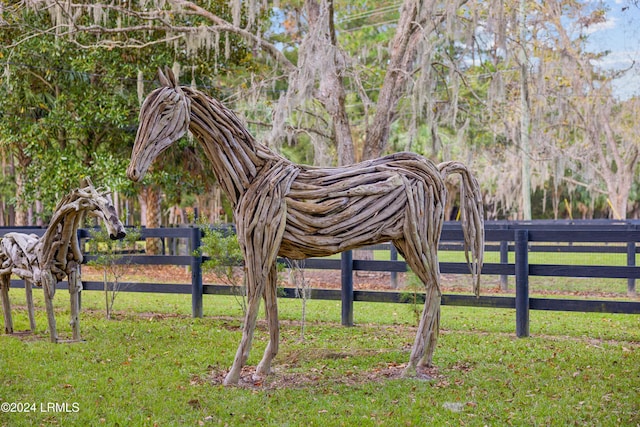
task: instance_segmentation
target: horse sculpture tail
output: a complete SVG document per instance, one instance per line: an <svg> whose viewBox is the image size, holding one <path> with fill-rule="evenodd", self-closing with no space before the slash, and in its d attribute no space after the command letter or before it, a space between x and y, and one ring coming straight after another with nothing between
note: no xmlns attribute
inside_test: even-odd
<svg viewBox="0 0 640 427"><path fill-rule="evenodd" d="M478 182L465 165L459 162L451 161L441 163L437 166L444 180L450 174L458 173L461 177L460 193L461 197L461 204L460 208L462 227L464 238L465 257L473 278L473 286L475 295L479 297L480 285L480 275L483 263L484 249L484 215L482 201L482 197Z"/></svg>

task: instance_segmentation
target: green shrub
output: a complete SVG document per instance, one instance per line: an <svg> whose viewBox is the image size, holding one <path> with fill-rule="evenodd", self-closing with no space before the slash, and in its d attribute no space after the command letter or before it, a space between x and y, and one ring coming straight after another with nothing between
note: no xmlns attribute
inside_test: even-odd
<svg viewBox="0 0 640 427"><path fill-rule="evenodd" d="M244 275L242 271L243 259L242 252L236 234L229 231L223 231L219 224L212 227L206 225L202 226L204 233L201 243L201 253L208 258L203 263L203 270L207 272L212 272L225 284L231 286L235 297L243 311L246 312L246 288L244 280Z"/></svg>
<svg viewBox="0 0 640 427"><path fill-rule="evenodd" d="M122 288L120 280L128 271L130 267L130 258L125 255L135 250L137 241L140 240L141 234L140 229L129 229L125 238L121 240L112 240L103 223L100 228L91 230L90 233L91 239L89 245L89 254L96 256L96 259L88 262L87 264L101 269L103 273L104 293L105 301L105 315L107 319L111 319L114 304L117 295Z"/></svg>

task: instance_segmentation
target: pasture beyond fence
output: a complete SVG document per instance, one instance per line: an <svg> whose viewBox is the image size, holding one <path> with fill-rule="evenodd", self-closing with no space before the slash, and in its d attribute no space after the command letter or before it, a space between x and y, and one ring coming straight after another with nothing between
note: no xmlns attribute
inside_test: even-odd
<svg viewBox="0 0 640 427"><path fill-rule="evenodd" d="M640 221L574 221L486 222L485 227L486 251L500 251L500 263L484 263L482 275L499 275L503 278L515 276L515 296L482 296L447 294L442 295L442 305L516 309L516 335L522 338L529 335L529 310L545 310L640 314L640 302L633 301L535 298L529 296L529 276L538 276L608 278L627 279L628 294L635 294L635 280L640 278L640 266L636 266L636 256L640 239ZM192 284L121 283L121 290L129 292L169 293L192 294L192 316L201 318L203 311L203 294L231 295L235 291L229 286L203 283L202 264L206 258L198 254L203 230L195 227L142 229L141 238L161 238L168 248L170 240L185 239L188 255L150 255L138 254L126 257L125 261L133 265L169 265L190 266ZM395 259L393 250L390 261L353 259L351 251L343 252L340 259L311 258L304 261L304 269L317 269L341 270L341 289L311 289L311 299L342 300L342 325L353 326L353 302L358 301L404 303L403 292L353 290L353 271L390 272L394 274L408 271L405 262ZM627 262L625 266L536 264L529 264L529 253L534 251L571 252L626 253ZM460 223L448 222L443 227L440 251L461 250L463 239ZM446 274L470 274L466 263L440 262L440 271ZM13 231L41 234L45 230L40 228L5 228L0 228L2 235ZM84 281L84 291L103 290L103 282ZM296 296L295 288L284 288L281 296L291 298ZM79 237L84 240L90 237L89 229L79 229ZM12 287L24 287L23 280L12 280ZM515 263L509 263L509 252L515 253ZM63 290L67 285L64 281L58 284ZM95 258L85 254L85 262Z"/></svg>

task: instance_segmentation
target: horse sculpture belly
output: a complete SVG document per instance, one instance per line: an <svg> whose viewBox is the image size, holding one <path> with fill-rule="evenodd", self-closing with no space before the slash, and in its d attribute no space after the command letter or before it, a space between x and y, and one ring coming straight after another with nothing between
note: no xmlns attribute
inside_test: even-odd
<svg viewBox="0 0 640 427"><path fill-rule="evenodd" d="M378 243L402 239L405 215L410 215L407 196L415 186L428 186L427 180L434 181L433 176L440 173L434 165L422 157L413 153L397 153L376 160L341 168L323 169L309 168L298 175L286 197L287 209L287 222L279 254L294 259L325 256L351 249ZM433 209L442 213L442 206L414 206L421 210ZM444 186L441 182L435 190L442 194ZM416 212L417 217L426 215L426 211ZM415 170L411 172L408 167L412 164ZM444 200L435 202L440 205Z"/></svg>

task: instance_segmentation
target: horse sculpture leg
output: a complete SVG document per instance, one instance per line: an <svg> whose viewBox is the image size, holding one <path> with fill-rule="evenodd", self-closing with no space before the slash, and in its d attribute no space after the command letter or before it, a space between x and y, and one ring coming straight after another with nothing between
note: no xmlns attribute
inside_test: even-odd
<svg viewBox="0 0 640 427"><path fill-rule="evenodd" d="M237 384L240 378L241 371L247 360L250 352L260 304L261 296L264 291L263 287L264 283L259 286L250 283L253 279L249 271L245 270L245 274L247 274L248 292L248 301L242 337L241 341L236 353L233 364L224 381L225 385Z"/></svg>
<svg viewBox="0 0 640 427"><path fill-rule="evenodd" d="M32 288L32 284L30 280L25 279L25 291L26 301L31 332L35 332L36 328L34 308Z"/></svg>
<svg viewBox="0 0 640 427"><path fill-rule="evenodd" d="M56 281L51 272L43 273L42 278L42 285L48 321L50 337L50 341L54 343L58 341L57 333L56 322L53 304L53 298L55 293L55 289Z"/></svg>
<svg viewBox="0 0 640 427"><path fill-rule="evenodd" d="M8 292L10 283L10 274L6 274L1 276L0 289L0 296L2 300L2 304L4 317L5 327L5 333L9 334L13 334L13 324L9 296Z"/></svg>
<svg viewBox="0 0 640 427"><path fill-rule="evenodd" d="M407 263L413 272L418 276L425 286L425 304L408 365L403 375L408 376L415 375L417 367L431 365L439 333L440 309L441 300L439 267L437 253L442 225L444 219L442 205L444 200L443 189L439 191L421 183L416 183L416 186L406 185L408 206L405 216L403 237L393 242L405 258Z"/></svg>
<svg viewBox="0 0 640 427"><path fill-rule="evenodd" d="M419 367L432 366L433 356L436 347L439 334L440 312L441 297L440 292L437 287L433 286L427 289L425 296L425 304L422 315L417 334L420 338L422 342L420 347L425 349L421 352L413 348L410 358L410 365Z"/></svg>
<svg viewBox="0 0 640 427"><path fill-rule="evenodd" d="M286 223L286 204L283 198L285 183L268 174L255 183L241 198L236 209L236 224L237 234L245 262L245 273L247 281L248 304L243 334L233 365L224 382L225 385L237 383L242 369L249 355L261 297L265 298L270 335L270 340L262 360L256 371L257 374L269 373L271 360L277 354L279 334L276 295L277 274L276 261ZM266 195L261 192L267 184L271 190Z"/></svg>
<svg viewBox="0 0 640 427"><path fill-rule="evenodd" d="M68 274L69 291L70 295L70 325L72 329L72 339L78 342L81 338L80 334L79 315L80 307L79 294L82 289L82 284L79 278L78 266L73 267Z"/></svg>
<svg viewBox="0 0 640 427"><path fill-rule="evenodd" d="M243 335L232 366L224 381L225 385L237 384L239 380L241 371L248 358L251 347L259 309L261 298L265 298L270 335L270 339L261 362L257 369L256 374L268 374L270 370L270 363L277 353L279 336L278 318L276 297L277 271L274 259L270 264L256 256L259 252L244 248L245 260L254 260L246 263L245 268L245 273L247 280L247 286L248 302L243 331ZM274 242L274 236L266 235L262 237L270 243ZM262 248L262 243L259 238L252 241L258 248ZM263 265L270 270L259 269ZM247 252L251 252L251 256L247 256ZM243 235L240 231L239 238Z"/></svg>
<svg viewBox="0 0 640 427"><path fill-rule="evenodd" d="M269 327L269 334L270 332L269 342L264 352L263 357L256 370L256 376L262 376L270 374L271 362L278 352L279 342L279 327L277 301L277 266L274 264L270 270L264 296L266 309L266 316Z"/></svg>
<svg viewBox="0 0 640 427"><path fill-rule="evenodd" d="M429 275L425 274L424 266L418 265L411 263L407 260L413 272L422 280L425 285L426 290L425 297L425 303L420 321L419 323L415 341L410 355L409 364L405 370L404 375L407 376L415 375L417 367L431 366L434 352L437 342L439 330L441 295L437 279L434 274Z"/></svg>

